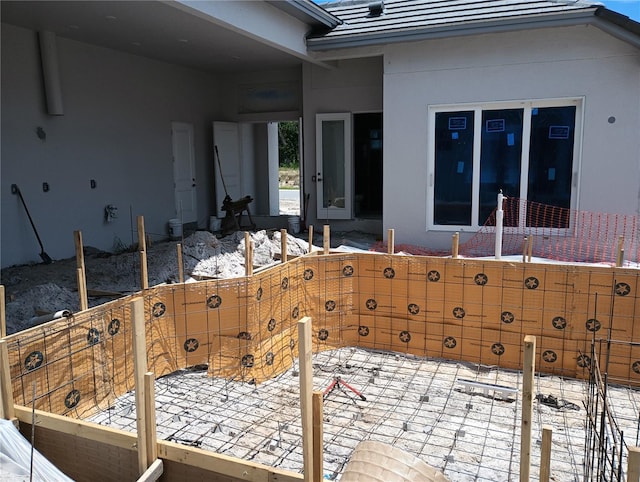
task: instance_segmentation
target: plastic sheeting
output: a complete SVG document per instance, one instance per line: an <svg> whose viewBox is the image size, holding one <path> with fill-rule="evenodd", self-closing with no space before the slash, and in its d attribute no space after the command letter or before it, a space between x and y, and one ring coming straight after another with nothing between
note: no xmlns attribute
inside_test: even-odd
<svg viewBox="0 0 640 482"><path fill-rule="evenodd" d="M37 450L33 450L33 477L30 478L32 446L22 435L10 420L0 420L0 481L38 481L49 482L53 481L62 482L74 480L65 475L41 454Z"/></svg>

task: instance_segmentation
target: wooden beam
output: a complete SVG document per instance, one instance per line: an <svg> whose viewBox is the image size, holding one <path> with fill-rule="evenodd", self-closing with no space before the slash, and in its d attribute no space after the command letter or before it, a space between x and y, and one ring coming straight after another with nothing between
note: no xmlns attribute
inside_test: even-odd
<svg viewBox="0 0 640 482"><path fill-rule="evenodd" d="M527 259L530 264L532 260L532 253L534 237L535 236L531 235L530 234L528 242L527 255Z"/></svg>
<svg viewBox="0 0 640 482"><path fill-rule="evenodd" d="M156 423L155 400L155 389L154 385L155 379L153 372L147 372L144 376L144 392L145 398L144 402L146 429L147 463L150 467L157 459L157 430Z"/></svg>
<svg viewBox="0 0 640 482"><path fill-rule="evenodd" d="M327 255L330 251L330 225L324 225L323 228L323 254Z"/></svg>
<svg viewBox="0 0 640 482"><path fill-rule="evenodd" d="M193 447L189 447L178 443L158 440L158 453L161 458L170 461L185 464L236 479L254 482L270 481L287 482L299 482L303 480L302 475L292 472L275 468ZM35 410L36 420L36 426L66 434L83 439L99 442L115 447L131 450L136 450L137 438L135 434L130 432L100 425L95 423L46 412L39 410ZM32 408L16 405L15 410L17 418L21 422L31 424Z"/></svg>
<svg viewBox="0 0 640 482"><path fill-rule="evenodd" d="M77 280L80 310L84 311L88 309L87 287L86 280L86 272L83 247L82 235L81 231L74 231L74 239L77 270Z"/></svg>
<svg viewBox="0 0 640 482"><path fill-rule="evenodd" d="M184 269L182 253L182 244L177 242L176 247L177 251L178 273L178 279L179 283L184 283Z"/></svg>
<svg viewBox="0 0 640 482"><path fill-rule="evenodd" d="M137 218L138 240L138 249L140 257L140 267L141 289L145 290L149 288L148 280L147 259L146 242L144 222L144 216L140 215Z"/></svg>
<svg viewBox="0 0 640 482"><path fill-rule="evenodd" d="M550 478L550 461L552 441L552 427L543 424L542 431L541 458L540 463L540 482L549 482Z"/></svg>
<svg viewBox="0 0 640 482"><path fill-rule="evenodd" d="M308 254L312 253L313 239L313 225L309 225L308 228Z"/></svg>
<svg viewBox="0 0 640 482"><path fill-rule="evenodd" d="M533 396L535 363L536 337L531 335L526 335L524 339L524 354L522 400L521 446L520 457L520 482L529 482L530 478L531 452L531 439L533 415Z"/></svg>
<svg viewBox="0 0 640 482"><path fill-rule="evenodd" d="M640 482L640 447L633 446L629 446L628 449L627 477L626 482Z"/></svg>
<svg viewBox="0 0 640 482"><path fill-rule="evenodd" d="M452 258L458 258L459 246L459 232L457 232L452 235Z"/></svg>
<svg viewBox="0 0 640 482"><path fill-rule="evenodd" d="M624 259L624 236L620 235L618 241L617 253L616 260L616 267L622 267L622 266Z"/></svg>
<svg viewBox="0 0 640 482"><path fill-rule="evenodd" d="M286 263L288 259L287 238L287 230L285 229L281 229L280 234L281 232L281 263Z"/></svg>
<svg viewBox="0 0 640 482"><path fill-rule="evenodd" d="M312 396L313 416L313 482L322 482L324 469L323 468L323 391L314 391Z"/></svg>
<svg viewBox="0 0 640 482"><path fill-rule="evenodd" d="M133 300L130 305L131 307L133 330L133 345L135 389L136 416L137 436L138 466L140 475L144 473L148 467L147 444L147 425L145 405L145 373L147 373L146 338L145 322L144 301L140 297Z"/></svg>
<svg viewBox="0 0 640 482"><path fill-rule="evenodd" d="M388 254L394 254L395 250L394 242L394 229L388 229L387 240Z"/></svg>
<svg viewBox="0 0 640 482"><path fill-rule="evenodd" d="M253 247L250 233L247 231L244 232L245 256L245 276L253 276Z"/></svg>
<svg viewBox="0 0 640 482"><path fill-rule="evenodd" d="M303 464L303 473L305 482L311 482L314 480L313 473L313 421L312 402L313 380L312 353L312 338L311 334L312 324L310 317L303 317L298 323L299 372L302 426Z"/></svg>
<svg viewBox="0 0 640 482"><path fill-rule="evenodd" d="M137 480L137 482L154 482L158 480L162 476L163 472L163 461L160 459L156 459L149 467Z"/></svg>
<svg viewBox="0 0 640 482"><path fill-rule="evenodd" d="M0 285L0 338L3 338L7 336L6 321L6 308L5 289L4 285Z"/></svg>
<svg viewBox="0 0 640 482"><path fill-rule="evenodd" d="M0 339L0 365L1 369L0 376L0 394L2 413L0 414L4 419L9 420L13 419L15 417L13 393L7 343L5 339Z"/></svg>
<svg viewBox="0 0 640 482"><path fill-rule="evenodd" d="M528 237L524 237L523 242L522 248L523 250L522 255L522 259L523 263L526 263L527 261L528 241Z"/></svg>

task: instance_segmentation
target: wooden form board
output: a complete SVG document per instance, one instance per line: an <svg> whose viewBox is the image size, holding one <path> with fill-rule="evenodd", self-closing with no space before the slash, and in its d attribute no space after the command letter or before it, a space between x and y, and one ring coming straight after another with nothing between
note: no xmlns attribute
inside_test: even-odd
<svg viewBox="0 0 640 482"><path fill-rule="evenodd" d="M640 271L610 267L523 263L459 258L441 258L349 253L300 257L248 277L153 287L143 292L148 368L158 377L189 366L206 364L211 376L230 377L260 383L290 368L297 357L297 321L306 315L312 318L312 345L314 351L353 346L522 369L522 342L526 334L536 336L538 349L535 362L539 371L565 376L584 377L590 360L592 339L605 339L609 333L618 342L612 344L608 373L619 382L640 385L640 348L631 344L640 341L640 324L633 322L640 313ZM133 388L132 327L128 297L6 337L14 397L17 404L30 405L32 382L37 384L36 409L82 417L109 405L113 399Z"/></svg>

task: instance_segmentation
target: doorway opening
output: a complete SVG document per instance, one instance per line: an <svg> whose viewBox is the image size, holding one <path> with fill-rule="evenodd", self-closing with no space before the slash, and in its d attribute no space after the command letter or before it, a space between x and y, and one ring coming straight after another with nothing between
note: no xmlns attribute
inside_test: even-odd
<svg viewBox="0 0 640 482"><path fill-rule="evenodd" d="M382 219L382 191L383 169L382 158L383 154L382 145L383 141L382 124L382 113L362 113L353 115L354 147L354 213L357 218Z"/></svg>
<svg viewBox="0 0 640 482"><path fill-rule="evenodd" d="M300 133L298 121L285 121L277 123L278 129L278 201L280 215L297 216L301 216L301 197L300 192L301 188L300 151Z"/></svg>

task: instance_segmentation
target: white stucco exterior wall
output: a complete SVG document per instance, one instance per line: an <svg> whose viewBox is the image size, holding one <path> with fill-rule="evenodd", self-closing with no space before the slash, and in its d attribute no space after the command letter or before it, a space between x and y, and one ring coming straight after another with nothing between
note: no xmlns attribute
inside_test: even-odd
<svg viewBox="0 0 640 482"><path fill-rule="evenodd" d="M559 28L435 40L387 46L384 59L384 228L396 228L396 242L445 248L450 246L451 232L426 232L427 209L432 209L426 191L428 179L427 152L434 147L428 144L428 109L430 105L578 97L584 97L583 143L580 169L578 209L599 212L638 213L640 184L640 50L591 26ZM607 121L612 115L617 119L613 125Z"/></svg>
<svg viewBox="0 0 640 482"><path fill-rule="evenodd" d="M167 221L176 216L174 200L171 129L172 120L194 124L198 217L198 225L207 227L213 195L210 189L213 161L211 124L219 111L217 80L211 75L58 37L57 44L65 116L53 117L45 113L37 33L2 23L2 68L1 223L1 266L40 261L40 249L25 212L16 195L11 194L10 184L17 184L23 193L47 253L54 259L69 257L74 253L73 230L82 230L85 245L111 251L118 239L128 246L132 240L130 216L145 215L146 232L153 236L167 237ZM118 206L119 218L113 223L104 223L104 208L108 203ZM35 136L38 125L48 134L44 141ZM49 183L50 192L42 191L42 182ZM90 179L96 179L97 189L90 189Z"/></svg>

